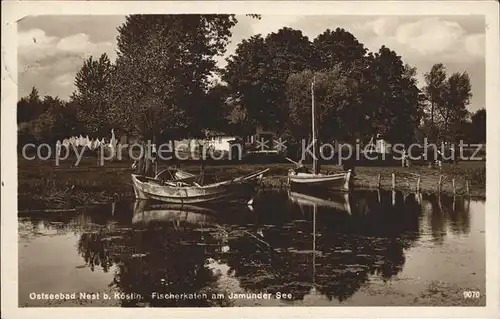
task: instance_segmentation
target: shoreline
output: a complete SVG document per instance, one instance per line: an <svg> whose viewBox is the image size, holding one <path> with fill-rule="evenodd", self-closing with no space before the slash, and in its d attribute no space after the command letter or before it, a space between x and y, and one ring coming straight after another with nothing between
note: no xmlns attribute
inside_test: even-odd
<svg viewBox="0 0 500 319"><path fill-rule="evenodd" d="M107 166L97 166L95 161L88 160L78 167L65 166L53 167L51 162L30 161L20 160L18 172L18 211L32 209L73 209L80 206L105 204L115 201L135 199L130 177L132 170L128 162L114 162ZM420 194L438 193L438 183L441 174L443 178L441 194L448 196L467 196L474 199L485 200L486 195L485 180L485 163L465 163L454 165L445 165L442 170L418 166L408 168L398 167L356 167L352 190L392 190L392 173L396 178L396 191L415 192L418 176L420 176ZM261 186L262 190L287 190L287 172L291 164L233 164L207 167L205 173L214 174L223 179L227 179L259 170L265 168L270 168L268 174L264 176ZM194 173L199 173L199 165L182 165L181 169ZM323 171L341 171L340 166L322 165ZM469 194L467 194L466 181L469 181ZM453 179L455 183L455 194L453 194ZM380 187L378 187L378 177L380 173ZM160 165L158 170L163 169L165 165Z"/></svg>

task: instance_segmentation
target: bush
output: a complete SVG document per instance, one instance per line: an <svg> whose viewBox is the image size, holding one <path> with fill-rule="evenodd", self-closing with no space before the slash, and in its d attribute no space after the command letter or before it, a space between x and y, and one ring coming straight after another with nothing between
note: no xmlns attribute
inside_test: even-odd
<svg viewBox="0 0 500 319"><path fill-rule="evenodd" d="M472 184L482 185L485 186L486 184L486 166L482 168L468 169L466 173L467 179L471 181Z"/></svg>
<svg viewBox="0 0 500 319"><path fill-rule="evenodd" d="M480 162L481 166L477 167L465 167L470 163L463 163L456 165L451 166L446 169L446 173L452 175L456 176L460 176L467 180L469 180L472 185L479 185L484 187L486 183L486 168L484 162Z"/></svg>

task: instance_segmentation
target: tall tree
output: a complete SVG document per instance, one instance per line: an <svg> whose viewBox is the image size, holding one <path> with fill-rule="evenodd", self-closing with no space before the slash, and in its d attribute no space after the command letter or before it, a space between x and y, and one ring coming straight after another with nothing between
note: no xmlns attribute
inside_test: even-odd
<svg viewBox="0 0 500 319"><path fill-rule="evenodd" d="M441 130L440 137L446 139L457 139L450 128L455 127L465 120L469 114L467 108L470 102L470 98L472 97L470 79L467 72L461 73L458 72L451 75L446 82L443 90L442 99L442 104L438 106L438 111L440 118L440 124Z"/></svg>
<svg viewBox="0 0 500 319"><path fill-rule="evenodd" d="M23 126L22 134L24 139L32 139L32 142L54 143L58 140L61 140L77 133L79 126L76 114L76 107L70 103L63 101L58 97L53 97L48 95L43 98L43 108L46 110L26 126Z"/></svg>
<svg viewBox="0 0 500 319"><path fill-rule="evenodd" d="M372 123L372 133L382 133L390 142L411 143L414 138L415 129L421 120L423 103L423 97L421 92L416 85L415 70L404 64L401 58L395 52L384 46L383 45L375 55L370 67L373 77L373 87L371 96L371 109L366 111L371 114L370 119Z"/></svg>
<svg viewBox="0 0 500 319"><path fill-rule="evenodd" d="M91 135L101 136L109 133L109 129L108 120L111 101L111 88L113 72L114 68L108 56L104 53L97 60L91 56L85 61L75 78L76 91L70 97L71 101L79 105L78 110L78 118L82 123L86 132Z"/></svg>
<svg viewBox="0 0 500 319"><path fill-rule="evenodd" d="M312 127L311 108L312 97L311 86L314 77L315 106L316 112L315 117L320 141L344 140L352 137L359 124L359 118L353 117L356 111L352 110L359 106L356 100L358 96L359 86L359 82L355 79L342 74L341 65L326 72L318 72L314 73L309 70L289 76L287 91L287 95L289 106L289 128L292 134L297 137L303 139L310 137Z"/></svg>
<svg viewBox="0 0 500 319"><path fill-rule="evenodd" d="M306 36L300 31L289 28L282 28L277 32L269 34L265 39L258 35L243 41L238 45L235 53L228 60L228 64L224 71L223 78L228 84L234 99L238 100L247 113L250 120L267 127L281 129L285 124L287 106L285 93L287 80L290 75L308 69L314 52L312 45Z"/></svg>
<svg viewBox="0 0 500 319"><path fill-rule="evenodd" d="M446 71L445 66L441 63L437 63L432 66L431 70L424 75L426 85L424 86L423 91L425 95L430 107L428 111L429 121L429 130L430 136L433 140L437 137L437 133L435 129L435 113L437 109L443 102L443 96L444 90L446 83Z"/></svg>
<svg viewBox="0 0 500 319"><path fill-rule="evenodd" d="M474 141L472 142L481 143L485 143L486 141L486 109L483 108L478 110L471 116L472 128L471 136L470 138Z"/></svg>
<svg viewBox="0 0 500 319"><path fill-rule="evenodd" d="M17 104L17 122L20 123L24 122L28 122L35 119L45 111L42 101L39 95L38 89L35 87L33 87L29 95L20 99Z"/></svg>
<svg viewBox="0 0 500 319"><path fill-rule="evenodd" d="M239 43L234 54L227 59L228 64L223 72L223 80L227 82L232 94L232 100L238 102L240 108L244 110L250 121L263 122L276 120L272 118L269 120L269 116L274 110L268 111L267 107L268 101L267 92L261 90L262 82L268 63L268 54L264 39L260 35L256 35Z"/></svg>
<svg viewBox="0 0 500 319"><path fill-rule="evenodd" d="M57 97L46 96L44 99L44 104L47 104L48 108L46 112L50 114L54 119L51 137L54 141L57 139L61 140L77 134L81 134L84 129L78 119L78 105L73 102L66 102Z"/></svg>
<svg viewBox="0 0 500 319"><path fill-rule="evenodd" d="M209 87L209 76L218 70L213 56L223 54L231 34L230 29L238 22L233 15L133 15L127 17L125 23L118 28L118 54L114 92L115 101L113 107L114 121L129 131L138 132L145 137L151 138L161 135L169 139L182 132L201 133L203 123L199 121L199 115Z"/></svg>
<svg viewBox="0 0 500 319"><path fill-rule="evenodd" d="M365 56L368 50L351 33L341 28L337 28L334 32L329 29L316 37L313 42L317 67L318 70L324 70L331 69L339 65L340 65L343 71L349 71L354 64L358 64L365 60Z"/></svg>
<svg viewBox="0 0 500 319"><path fill-rule="evenodd" d="M30 93L27 97L27 101L31 103L40 103L41 101L39 94L39 92L37 88L35 87L33 87L31 92Z"/></svg>
<svg viewBox="0 0 500 319"><path fill-rule="evenodd" d="M228 122L227 118L229 111L228 98L229 100L229 91L227 86L219 83L217 83L212 86L208 90L204 104L199 113L200 125L205 128L217 131L224 132L228 131Z"/></svg>

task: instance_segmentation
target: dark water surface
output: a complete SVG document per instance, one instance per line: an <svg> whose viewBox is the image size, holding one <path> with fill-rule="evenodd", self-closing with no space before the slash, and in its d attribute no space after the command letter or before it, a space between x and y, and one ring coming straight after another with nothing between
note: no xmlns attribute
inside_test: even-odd
<svg viewBox="0 0 500 319"><path fill-rule="evenodd" d="M86 209L75 213L44 213L19 216L19 306L152 306L156 307L205 306L299 306L467 305L476 306L485 305L485 218L484 203L459 197L455 198L386 192L356 191L349 195L338 194L320 198L291 193L262 193L256 198L253 208L230 204L200 207L157 206L142 202L113 204ZM44 299L41 293L69 294L70 299ZM474 298L464 298L464 291L477 291Z"/></svg>

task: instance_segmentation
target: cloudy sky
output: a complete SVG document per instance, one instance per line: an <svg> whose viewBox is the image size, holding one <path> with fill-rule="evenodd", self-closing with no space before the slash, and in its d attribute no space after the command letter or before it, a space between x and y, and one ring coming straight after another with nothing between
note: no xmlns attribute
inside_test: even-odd
<svg viewBox="0 0 500 319"><path fill-rule="evenodd" d="M433 64L441 62L446 66L448 73L467 71L471 77L473 96L470 108L471 112L485 106L485 25L484 18L480 16L335 16L263 16L261 20L240 16L238 25L234 26L232 40L226 56L232 53L241 40L259 33L265 35L286 26L300 30L311 39L327 29L344 28L350 32L371 51L376 51L383 45L395 50L405 61L418 69L419 82L423 84L423 74L428 71ZM33 85L37 87L41 95L52 95L66 99L74 89L74 76L87 56L107 53L113 60L115 56L117 28L124 20L125 16L29 16L18 22L19 68L18 66L19 96L28 95ZM220 67L225 65L225 57L218 59Z"/></svg>

